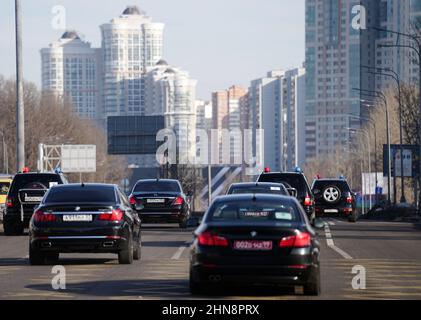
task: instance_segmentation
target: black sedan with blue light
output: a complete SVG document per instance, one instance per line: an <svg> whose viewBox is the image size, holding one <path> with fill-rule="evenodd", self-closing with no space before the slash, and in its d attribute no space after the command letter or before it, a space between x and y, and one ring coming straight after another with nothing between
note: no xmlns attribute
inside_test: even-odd
<svg viewBox="0 0 421 320"><path fill-rule="evenodd" d="M206 293L207 289L224 284L260 284L265 283L288 287L303 286L305 295L320 295L320 275L319 246L314 229L312 228L302 207L295 198L276 195L250 194L217 197L207 211L200 226L195 230L190 260L190 289L193 294Z"/></svg>
<svg viewBox="0 0 421 320"><path fill-rule="evenodd" d="M140 229L141 223L138 216L131 207L128 198L116 185L98 184L66 184L52 187L45 195L42 201L35 211L30 221L29 238L29 259L31 265L41 265L49 262L56 263L60 253L113 253L118 254L119 264L131 264L135 260L141 259L141 236Z"/></svg>

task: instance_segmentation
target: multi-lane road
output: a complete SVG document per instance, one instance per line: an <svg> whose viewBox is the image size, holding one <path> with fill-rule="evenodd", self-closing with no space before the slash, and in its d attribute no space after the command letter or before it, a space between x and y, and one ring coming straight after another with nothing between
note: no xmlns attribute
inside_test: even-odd
<svg viewBox="0 0 421 320"><path fill-rule="evenodd" d="M234 288L229 291L225 290L211 297L191 296L188 289L188 273L189 245L192 239L192 231L183 231L172 225L145 225L143 231L142 261L135 261L133 265L119 265L115 255L65 254L61 255L59 264L65 266L66 276L66 290L54 290L51 283L54 276L51 266L30 266L28 260L28 236L5 237L0 225L0 299L201 299L205 298L222 299L421 299L421 225L408 223L383 222L362 220L355 224L335 219L325 219L325 228L318 231L321 245L322 296L314 298L300 295L300 288L296 288L296 292L283 291L276 288L250 287ZM352 285L353 279L356 275L361 276L361 269L366 271L366 290L355 290ZM353 275L353 269L359 273Z"/></svg>

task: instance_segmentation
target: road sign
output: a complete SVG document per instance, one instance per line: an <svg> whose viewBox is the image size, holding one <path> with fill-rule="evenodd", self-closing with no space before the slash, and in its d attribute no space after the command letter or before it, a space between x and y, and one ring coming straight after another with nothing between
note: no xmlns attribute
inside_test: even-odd
<svg viewBox="0 0 421 320"><path fill-rule="evenodd" d="M419 155L419 150L418 146L412 145L403 145L403 169L404 177L418 177L419 167L418 163ZM391 145L391 166L392 175L393 177L396 170L396 175L398 178L401 174L401 145ZM384 170L383 175L386 176L388 175L388 158L387 145L384 145L383 150L383 168Z"/></svg>
<svg viewBox="0 0 421 320"><path fill-rule="evenodd" d="M61 168L63 172L68 173L81 173L96 172L96 145L63 145L61 149Z"/></svg>

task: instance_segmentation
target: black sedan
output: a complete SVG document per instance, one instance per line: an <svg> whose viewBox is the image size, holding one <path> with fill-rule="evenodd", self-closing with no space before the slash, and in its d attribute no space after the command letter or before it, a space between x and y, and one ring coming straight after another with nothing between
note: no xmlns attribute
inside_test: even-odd
<svg viewBox="0 0 421 320"><path fill-rule="evenodd" d="M57 261L60 253L113 253L118 254L119 264L131 264L135 260L140 259L141 249L140 218L133 211L127 198L116 185L96 184L67 184L53 187L47 192L39 206L35 210L30 222L29 237L29 258L31 265L39 265Z"/></svg>
<svg viewBox="0 0 421 320"><path fill-rule="evenodd" d="M184 193L181 185L178 180L166 179L146 179L144 180L139 180L135 185L129 198L133 209L137 211L142 221L146 223L151 222L178 223L181 228L187 228L187 222L190 216L190 206L188 198Z"/></svg>
<svg viewBox="0 0 421 320"><path fill-rule="evenodd" d="M320 277L319 246L315 232L310 225L303 209L295 198L282 196L257 194L249 195L233 195L216 198L206 213L200 226L195 232L195 237L192 247L190 261L190 289L193 294L204 293L206 289L219 284L227 284L242 283L259 284L266 283L289 287L296 286L303 286L305 295L318 295L320 291Z"/></svg>
<svg viewBox="0 0 421 320"><path fill-rule="evenodd" d="M289 196L290 194L286 187L280 183L274 183L254 182L249 183L237 183L231 184L227 191L226 195L237 194L266 194L275 194L280 195Z"/></svg>

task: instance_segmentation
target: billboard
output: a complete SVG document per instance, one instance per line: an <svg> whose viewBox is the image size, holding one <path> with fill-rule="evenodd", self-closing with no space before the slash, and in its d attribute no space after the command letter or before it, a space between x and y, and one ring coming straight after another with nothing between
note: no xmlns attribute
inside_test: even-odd
<svg viewBox="0 0 421 320"><path fill-rule="evenodd" d="M403 169L404 177L410 177L414 178L418 177L419 171L419 150L418 146L414 145L403 145ZM391 145L391 152L390 150L391 158L391 168L392 176L401 176L401 145ZM387 145L383 145L383 175L386 176L388 175L388 162L388 154Z"/></svg>
<svg viewBox="0 0 421 320"><path fill-rule="evenodd" d="M165 128L165 123L164 116L112 116L107 119L108 154L119 155L140 155L155 154L159 146L163 142L156 141L157 132Z"/></svg>
<svg viewBox="0 0 421 320"><path fill-rule="evenodd" d="M83 173L96 172L96 145L63 145L61 148L61 170L66 173Z"/></svg>

